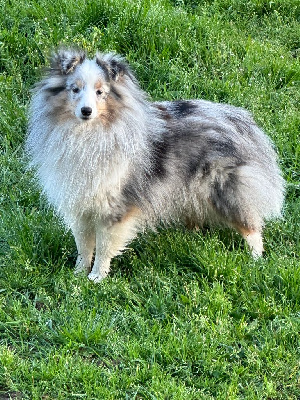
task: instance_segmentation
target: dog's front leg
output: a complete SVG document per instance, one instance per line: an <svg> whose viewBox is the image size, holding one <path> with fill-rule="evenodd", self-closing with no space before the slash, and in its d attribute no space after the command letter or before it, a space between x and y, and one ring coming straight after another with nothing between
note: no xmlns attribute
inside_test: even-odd
<svg viewBox="0 0 300 400"><path fill-rule="evenodd" d="M101 224L96 227L96 248L94 264L92 270L88 276L90 280L95 282L99 282L108 275L110 268L110 263L112 256L110 248L111 248L112 236L109 229Z"/></svg>
<svg viewBox="0 0 300 400"><path fill-rule="evenodd" d="M76 224L72 225L72 230L75 240L77 248L78 254L74 274L78 274L82 272L89 273L91 270L91 265L94 252L96 244L96 235L93 220L92 222L90 218L82 217L76 220Z"/></svg>
<svg viewBox="0 0 300 400"><path fill-rule="evenodd" d="M141 222L140 219L140 210L136 208L132 208L121 220L121 221L114 224L109 228L104 226L99 225L96 229L96 254L93 268L88 277L95 282L99 282L108 275L110 268L110 263L112 258L120 254L125 249L127 244L135 237Z"/></svg>

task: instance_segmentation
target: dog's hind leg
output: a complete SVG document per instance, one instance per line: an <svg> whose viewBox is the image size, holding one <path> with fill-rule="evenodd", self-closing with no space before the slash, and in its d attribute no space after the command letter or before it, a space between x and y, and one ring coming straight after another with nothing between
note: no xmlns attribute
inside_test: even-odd
<svg viewBox="0 0 300 400"><path fill-rule="evenodd" d="M239 225L235 224L235 227L239 233L240 233L247 243L251 251L253 258L258 258L262 256L264 250L263 243L263 239L261 230L256 230L243 227Z"/></svg>
<svg viewBox="0 0 300 400"><path fill-rule="evenodd" d="M211 188L210 201L214 211L219 215L221 220L227 225L236 229L246 241L254 258L262 257L263 251L263 243L262 232L264 215L266 214L266 202L264 197L256 186L257 179L250 175L255 173L248 166L244 166L231 169L225 174L221 174L217 175Z"/></svg>
<svg viewBox="0 0 300 400"><path fill-rule="evenodd" d="M88 276L93 282L99 282L108 275L110 268L110 263L112 258L122 253L126 246L136 235L140 219L140 210L137 208L132 208L121 220L121 221L114 224L109 228L100 224L96 228L96 251L94 264L91 272Z"/></svg>

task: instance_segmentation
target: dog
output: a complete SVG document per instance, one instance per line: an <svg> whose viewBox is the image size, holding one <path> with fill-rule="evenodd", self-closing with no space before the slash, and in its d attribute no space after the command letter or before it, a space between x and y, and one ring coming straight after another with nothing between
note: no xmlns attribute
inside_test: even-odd
<svg viewBox="0 0 300 400"><path fill-rule="evenodd" d="M284 181L277 163L277 157L270 140L255 123L249 113L242 108L200 100L183 100L150 102L127 62L118 55L97 53L92 60L81 50L61 48L52 54L50 65L44 77L35 87L29 111L29 124L26 147L39 182L48 199L73 233L78 251L75 273L85 272L92 281L99 282L109 273L111 259L122 252L133 238L147 227L154 228L159 224L180 223L189 227L200 226L204 223L217 223L234 229L244 237L254 257L260 257L263 252L263 228L266 220L280 216L284 198Z"/></svg>

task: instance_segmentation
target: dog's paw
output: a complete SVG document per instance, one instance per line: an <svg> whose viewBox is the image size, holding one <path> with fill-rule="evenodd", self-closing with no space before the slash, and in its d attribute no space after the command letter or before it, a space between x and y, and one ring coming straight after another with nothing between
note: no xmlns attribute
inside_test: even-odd
<svg viewBox="0 0 300 400"><path fill-rule="evenodd" d="M102 274L91 272L88 276L89 279L95 283L99 283L100 282L105 278L106 278L107 274L102 275Z"/></svg>
<svg viewBox="0 0 300 400"><path fill-rule="evenodd" d="M82 257L78 256L77 259L75 266L74 274L77 275L84 273L87 274L91 271L90 263L83 259Z"/></svg>
<svg viewBox="0 0 300 400"><path fill-rule="evenodd" d="M87 268L84 267L84 268L77 266L76 266L74 270L74 275L77 276L83 274L85 274L86 275L88 271L87 272Z"/></svg>

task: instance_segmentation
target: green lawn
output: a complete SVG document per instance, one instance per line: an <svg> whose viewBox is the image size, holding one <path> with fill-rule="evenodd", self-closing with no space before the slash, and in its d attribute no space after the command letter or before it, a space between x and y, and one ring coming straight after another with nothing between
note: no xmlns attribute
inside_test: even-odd
<svg viewBox="0 0 300 400"><path fill-rule="evenodd" d="M49 0L0 0L0 336L0 400L9 399L150 399L231 399L295 400L300 398L300 306L299 216L300 212L300 160L299 123L300 29L298 0L177 0L105 0L101 1ZM40 78L42 65L47 65L47 54L60 43L80 45L92 54L96 49L120 52L130 61L143 87L153 99L202 98L246 107L275 142L288 188L283 220L267 224L265 236L266 258L253 262L239 236L228 230L187 231L171 228L139 237L122 256L115 259L110 277L96 285L83 278L76 278L73 273L76 251L74 240L48 206L32 179L32 173L26 169L23 145L26 132L26 114L32 85Z"/></svg>

